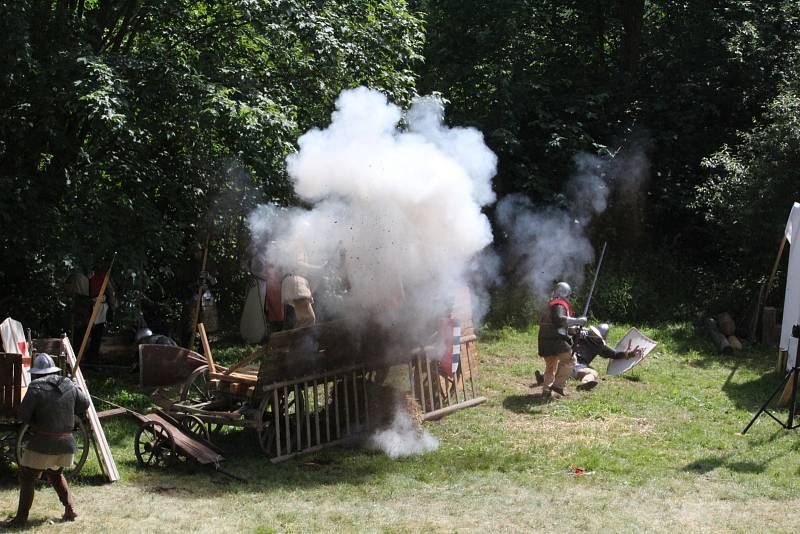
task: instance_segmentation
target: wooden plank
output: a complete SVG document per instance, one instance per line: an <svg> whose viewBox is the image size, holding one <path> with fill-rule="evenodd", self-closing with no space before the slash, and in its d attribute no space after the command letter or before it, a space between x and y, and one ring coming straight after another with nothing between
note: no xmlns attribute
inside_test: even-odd
<svg viewBox="0 0 800 534"><path fill-rule="evenodd" d="M98 419L103 419L128 414L128 410L124 408L114 408L106 410L97 413Z"/></svg>
<svg viewBox="0 0 800 534"><path fill-rule="evenodd" d="M250 375L245 375L237 373L233 373L232 375L216 372L209 372L210 379L220 381L218 382L239 383L253 385L257 385L257 377Z"/></svg>
<svg viewBox="0 0 800 534"><path fill-rule="evenodd" d="M74 377L78 385L89 397L89 407L87 411L87 418L96 445L98 449L98 460L105 475L110 482L114 482L119 480L120 476L108 443L96 411L87 386L81 371L77 364L78 363L68 337L63 337L63 343L67 357L67 361L74 370Z"/></svg>
<svg viewBox="0 0 800 534"><path fill-rule="evenodd" d="M205 328L203 323L198 323L198 329L200 334L205 356L208 364L210 373L216 373L216 368L214 362L213 357L208 339L206 333Z"/></svg>

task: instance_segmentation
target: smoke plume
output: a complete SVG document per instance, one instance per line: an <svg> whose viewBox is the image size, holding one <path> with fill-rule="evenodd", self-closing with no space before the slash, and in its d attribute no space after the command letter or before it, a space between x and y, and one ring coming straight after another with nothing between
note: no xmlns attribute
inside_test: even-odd
<svg viewBox="0 0 800 534"><path fill-rule="evenodd" d="M338 317L357 323L367 317L421 344L433 342L442 318L449 317L457 291L483 278L485 250L492 240L490 224L480 209L495 200L490 182L496 171L496 157L486 145L480 132L470 128L450 128L443 124L443 102L430 96L416 100L405 115L381 93L361 87L340 93L328 128L311 130L299 138L299 151L287 159L287 168L297 195L309 208L283 208L273 205L260 205L248 218L258 263L279 268L284 273L303 273L315 291L315 310L322 321ZM427 432L417 430L402 405L395 405L392 424L370 437L370 444L394 458L435 450L439 442ZM474 298L479 310L486 306Z"/></svg>
<svg viewBox="0 0 800 534"><path fill-rule="evenodd" d="M508 238L510 270L531 292L534 298L541 301L547 298L555 282L566 281L575 289L583 285L585 268L595 259L595 251L586 233L593 219L607 210L613 189L623 197L638 194L650 168L643 150L637 149L628 154L620 154L615 157L603 158L584 153L575 156L576 172L563 189L564 207L536 206L526 197L514 194L504 197L497 205L497 223Z"/></svg>
<svg viewBox="0 0 800 534"><path fill-rule="evenodd" d="M377 432L370 437L368 444L371 448L383 451L389 458L396 459L429 452L436 450L439 444L438 440L425 429L418 430L407 412L401 407L397 407L390 428Z"/></svg>
<svg viewBox="0 0 800 534"><path fill-rule="evenodd" d="M323 312L332 307L340 317L369 316L385 325L402 328L410 335L422 339L431 333L430 326L449 314L455 291L466 284L477 254L492 241L491 228L480 207L495 201L490 182L496 170L496 156L487 148L479 131L469 128L449 128L443 124L443 107L441 101L431 96L417 100L405 115L381 93L362 87L340 93L329 127L311 130L299 138L299 151L287 159L287 168L297 194L311 209L260 206L249 217L250 228L262 260L290 273L295 271L298 255L321 269L310 274L312 286L340 276L343 298L326 300L322 290L316 299ZM399 127L404 118L406 129Z"/></svg>

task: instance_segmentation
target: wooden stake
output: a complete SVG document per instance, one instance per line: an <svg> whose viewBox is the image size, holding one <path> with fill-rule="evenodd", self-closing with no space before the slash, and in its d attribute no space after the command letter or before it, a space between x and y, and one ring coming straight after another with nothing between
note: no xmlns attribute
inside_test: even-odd
<svg viewBox="0 0 800 534"><path fill-rule="evenodd" d="M113 256L110 264L107 270L99 292L94 304L91 316L82 340L77 357L72 372L73 376L75 376L84 354L87 347L93 326L101 307L105 300L105 292L109 283L110 275L116 256L116 251Z"/></svg>

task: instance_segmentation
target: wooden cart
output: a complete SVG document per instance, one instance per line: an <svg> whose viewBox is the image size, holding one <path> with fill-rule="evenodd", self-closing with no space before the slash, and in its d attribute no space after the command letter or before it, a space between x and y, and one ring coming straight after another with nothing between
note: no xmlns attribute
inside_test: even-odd
<svg viewBox="0 0 800 534"><path fill-rule="evenodd" d="M18 463L31 435L30 427L18 419L18 409L25 392L23 376L24 370L23 363L30 364L29 358L19 354L7 353L0 353L0 457L11 463ZM68 477L74 477L81 471L88 457L90 445L90 438L86 423L80 418L76 417L75 426L73 432L77 447L74 466L64 471ZM56 358L56 365L63 369L67 367L64 362Z"/></svg>
<svg viewBox="0 0 800 534"><path fill-rule="evenodd" d="M374 398L387 388L383 383L391 369L405 368L406 391L415 398L427 419L440 417L458 409L479 404L487 399L475 395L474 374L474 335L462 337L460 341L464 356L458 369L448 377L439 372L438 356L431 347L423 347L398 332L365 323L360 329L342 320L273 334L267 344L240 362L230 367L216 365L200 324L205 356L182 349L145 345L140 348L140 365L144 373L149 366L147 362L158 362L162 369L152 374L151 380L168 375L162 368L180 369L185 374L178 400L161 399L160 403L169 415L209 437L224 426L252 429L262 450L274 463L298 454L361 438L382 423L375 413Z"/></svg>

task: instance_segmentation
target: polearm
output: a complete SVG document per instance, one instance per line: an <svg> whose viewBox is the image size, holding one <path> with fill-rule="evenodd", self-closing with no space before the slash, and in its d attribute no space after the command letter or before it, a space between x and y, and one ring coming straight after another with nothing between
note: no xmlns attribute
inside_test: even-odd
<svg viewBox="0 0 800 534"><path fill-rule="evenodd" d="M603 261L607 246L607 242L604 242L600 257L596 268L590 292L583 310L582 316L585 317L587 316L595 288L599 273L601 269Z"/></svg>
<svg viewBox="0 0 800 534"><path fill-rule="evenodd" d="M94 323L104 302L105 292L109 283L111 270L115 261L117 253L115 251L110 264L107 270L102 284L97 297L96 298L92 311L76 360L75 364L72 370L72 375L74 376L80 364L88 343Z"/></svg>
<svg viewBox="0 0 800 534"><path fill-rule="evenodd" d="M202 282L198 290L196 305L192 308L191 317L191 332L187 347L191 352L194 348L195 340L195 334L197 330L203 294L206 288L204 282ZM210 230L206 236L200 274L202 275L206 270L210 236Z"/></svg>

